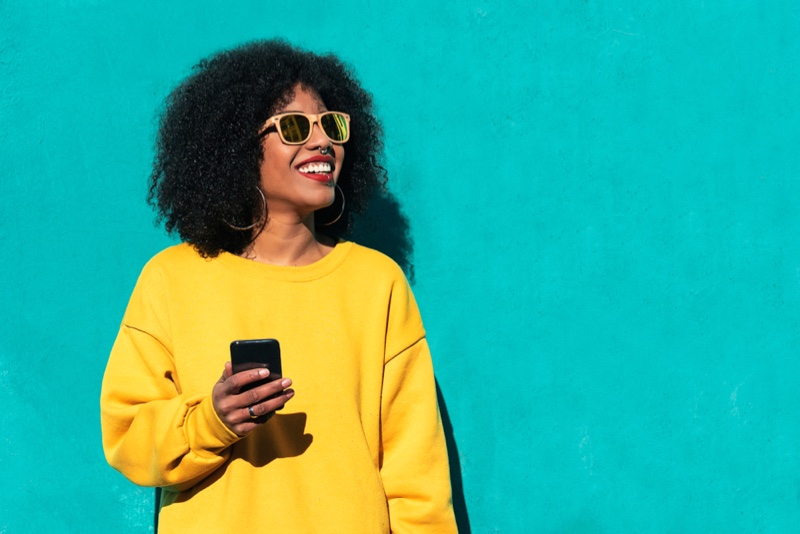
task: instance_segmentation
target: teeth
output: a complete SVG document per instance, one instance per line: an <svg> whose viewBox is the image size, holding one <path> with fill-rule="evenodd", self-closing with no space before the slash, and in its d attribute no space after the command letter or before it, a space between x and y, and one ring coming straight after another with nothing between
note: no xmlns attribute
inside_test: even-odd
<svg viewBox="0 0 800 534"><path fill-rule="evenodd" d="M331 165L328 163L312 163L303 166L298 169L300 172L307 173L331 173Z"/></svg>

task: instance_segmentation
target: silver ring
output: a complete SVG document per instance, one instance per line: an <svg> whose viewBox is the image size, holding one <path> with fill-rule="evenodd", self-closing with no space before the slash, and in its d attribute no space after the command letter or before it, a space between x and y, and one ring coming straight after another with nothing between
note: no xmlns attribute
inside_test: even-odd
<svg viewBox="0 0 800 534"><path fill-rule="evenodd" d="M327 155L330 153L331 149L330 145L325 147L321 147L320 150L320 154L323 155Z"/></svg>
<svg viewBox="0 0 800 534"><path fill-rule="evenodd" d="M252 406L248 407L249 414L251 419L255 419L259 417L254 411Z"/></svg>

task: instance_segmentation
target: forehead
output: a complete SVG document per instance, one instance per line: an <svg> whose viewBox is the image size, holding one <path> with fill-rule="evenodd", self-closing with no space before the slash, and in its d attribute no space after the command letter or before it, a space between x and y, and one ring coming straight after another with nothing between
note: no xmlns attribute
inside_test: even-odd
<svg viewBox="0 0 800 534"><path fill-rule="evenodd" d="M308 113L318 113L323 111L327 111L325 104L320 96L314 89L299 84L293 88L291 93L287 95L286 104L277 110L278 113L288 111L300 111Z"/></svg>

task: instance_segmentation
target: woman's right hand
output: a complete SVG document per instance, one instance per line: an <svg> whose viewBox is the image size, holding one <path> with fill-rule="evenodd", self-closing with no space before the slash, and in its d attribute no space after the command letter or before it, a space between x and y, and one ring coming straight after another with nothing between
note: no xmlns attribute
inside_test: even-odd
<svg viewBox="0 0 800 534"><path fill-rule="evenodd" d="M265 422L273 415L275 410L281 407L294 396L294 390L288 388L293 382L288 378L272 381L247 391L239 393L242 387L265 378L269 375L269 371L265 369L252 369L233 374L230 362L226 362L224 370L220 379L214 386L212 392L212 401L216 412L224 424L239 436L245 436L254 429ZM250 407L253 412L259 418L252 418L250 414ZM278 396L270 399L274 395Z"/></svg>

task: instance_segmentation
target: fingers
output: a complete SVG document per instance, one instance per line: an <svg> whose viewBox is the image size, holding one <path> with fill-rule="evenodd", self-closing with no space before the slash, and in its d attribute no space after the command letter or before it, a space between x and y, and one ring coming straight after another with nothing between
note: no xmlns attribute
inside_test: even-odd
<svg viewBox="0 0 800 534"><path fill-rule="evenodd" d="M253 369L231 375L231 364L227 363L220 379L214 387L212 395L215 409L222 422L238 435L244 436L258 426L266 422L273 414L275 410L279 409L295 395L294 390L287 389L293 382L288 378L273 380L256 386L246 391L240 391L245 387L266 379L269 375L269 371L265 369Z"/></svg>
<svg viewBox="0 0 800 534"><path fill-rule="evenodd" d="M274 415L275 410L279 409L294 396L295 392L291 389L286 389L275 397L256 404L240 408L229 415L229 422L226 423L233 432L240 436L244 436L259 426L267 422ZM291 383L290 379L284 379L283 383ZM279 385L282 381L274 381Z"/></svg>
<svg viewBox="0 0 800 534"><path fill-rule="evenodd" d="M224 383L227 379L231 377L232 373L232 366L231 362L226 362L221 377L218 381L218 385Z"/></svg>
<svg viewBox="0 0 800 534"><path fill-rule="evenodd" d="M259 384L245 391L241 391L238 396L241 398L241 406L250 406L262 402L270 397L278 395L285 389L293 383L289 378L272 380L263 384Z"/></svg>
<svg viewBox="0 0 800 534"><path fill-rule="evenodd" d="M266 415L270 415L275 411L279 409L294 396L295 392L291 389L284 389L268 396L265 400L244 406L240 410L240 414L242 421L256 419ZM286 387L292 384L290 379L285 379L282 381L276 381L267 385L279 384L279 386Z"/></svg>
<svg viewBox="0 0 800 534"><path fill-rule="evenodd" d="M247 386L263 380L269 376L269 372L265 368L256 370L250 370L235 374L230 377L223 383L217 383L220 393L217 404L221 410L227 413L261 403L270 397L280 394L284 389L292 384L291 380L287 378L270 381L242 391Z"/></svg>
<svg viewBox="0 0 800 534"><path fill-rule="evenodd" d="M266 379L270 374L269 370L265 368L259 368L257 369L252 369L229 375L224 384L227 393L233 395L238 394L243 387L258 381Z"/></svg>

